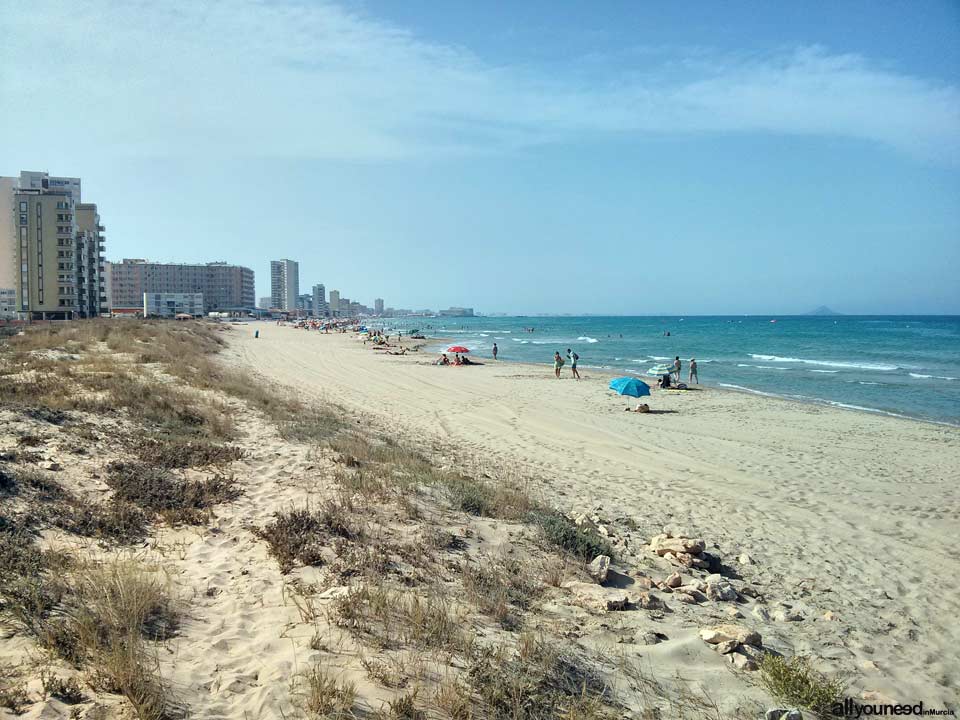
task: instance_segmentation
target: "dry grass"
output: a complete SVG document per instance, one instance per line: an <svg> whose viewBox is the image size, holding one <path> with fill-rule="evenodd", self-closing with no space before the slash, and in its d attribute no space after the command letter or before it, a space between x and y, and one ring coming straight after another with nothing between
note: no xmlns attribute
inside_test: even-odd
<svg viewBox="0 0 960 720"><path fill-rule="evenodd" d="M538 580L534 568L514 558L507 558L497 561L487 558L482 558L477 562L465 560L461 568L461 576L466 596L484 613L490 616L504 629L517 630L522 624L521 614L530 609L534 600L542 593L543 587Z"/></svg>
<svg viewBox="0 0 960 720"><path fill-rule="evenodd" d="M531 636L524 636L517 651L503 645L476 652L471 659L467 676L469 686L460 690L474 699L474 712L479 718L510 718L516 720L543 720L560 717L582 720L615 717L612 693L600 674L580 652Z"/></svg>
<svg viewBox="0 0 960 720"><path fill-rule="evenodd" d="M393 649L411 646L454 653L468 651L472 645L472 636L465 632L462 616L440 592L424 595L410 591L391 590L380 586L364 585L335 600L332 607L332 619L337 625L346 628L359 637L371 640L381 649Z"/></svg>
<svg viewBox="0 0 960 720"><path fill-rule="evenodd" d="M302 673L295 678L292 689L292 694L296 707L309 718L322 718L326 720L346 720L357 717L354 712L356 693L354 684L340 682L325 669L318 665Z"/></svg>

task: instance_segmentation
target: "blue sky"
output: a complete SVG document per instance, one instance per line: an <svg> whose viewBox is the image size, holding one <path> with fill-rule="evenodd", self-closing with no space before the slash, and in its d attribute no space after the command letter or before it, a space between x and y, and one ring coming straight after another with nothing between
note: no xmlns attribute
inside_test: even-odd
<svg viewBox="0 0 960 720"><path fill-rule="evenodd" d="M790 313L825 304L848 313L960 313L960 6L957 2L647 3L352 1L342 2L42 1L4 4L0 17L0 175L33 168L83 178L85 200L98 202L108 233L108 258L143 257L166 261L229 260L255 269L259 294L268 294L270 258L298 258L302 289L317 281L370 305L376 296L403 308L469 305L489 312L694 313Z"/></svg>

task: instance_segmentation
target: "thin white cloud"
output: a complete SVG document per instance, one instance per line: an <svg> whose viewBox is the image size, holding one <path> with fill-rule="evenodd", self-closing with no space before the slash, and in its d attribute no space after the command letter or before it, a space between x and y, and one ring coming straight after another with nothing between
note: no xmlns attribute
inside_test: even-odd
<svg viewBox="0 0 960 720"><path fill-rule="evenodd" d="M255 155L361 159L387 159L427 154L489 152L607 133L676 133L755 132L836 136L876 142L921 158L960 163L960 89L878 67L863 58L810 47L760 59L723 56L699 50L691 58L673 57L668 66L655 55L636 54L629 63L592 56L584 61L590 72L551 73L551 68L497 66L465 49L423 40L406 31L348 12L335 4L249 0L205 3L188 0L121 2L40 1L5 4L0 24L0 136L22 143L78 142L122 155Z"/></svg>

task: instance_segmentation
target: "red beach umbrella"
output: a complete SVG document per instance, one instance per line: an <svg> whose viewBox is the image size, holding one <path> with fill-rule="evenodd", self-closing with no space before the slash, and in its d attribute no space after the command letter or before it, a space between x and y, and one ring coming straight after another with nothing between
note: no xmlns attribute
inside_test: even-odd
<svg viewBox="0 0 960 720"><path fill-rule="evenodd" d="M456 345L448 348L446 352L451 353L466 354L471 351L466 347L461 345Z"/></svg>

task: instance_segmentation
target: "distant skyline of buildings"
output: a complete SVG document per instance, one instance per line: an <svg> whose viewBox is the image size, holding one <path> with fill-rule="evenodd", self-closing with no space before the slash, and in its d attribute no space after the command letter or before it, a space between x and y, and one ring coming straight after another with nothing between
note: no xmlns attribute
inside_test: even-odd
<svg viewBox="0 0 960 720"><path fill-rule="evenodd" d="M189 314L217 312L240 314L261 310L307 317L342 317L432 314L430 310L414 311L387 307L383 297L374 298L372 308L320 283L313 284L308 293L300 293L299 261L286 258L270 261L270 297L256 298L255 272L250 268L221 261L198 263L155 262L142 258L127 258L112 262L105 260L105 232L96 203L83 203L81 177L54 176L44 171L21 171L19 176L0 176L0 320L63 319L96 317L109 314L150 315ZM469 308L453 308L440 314L473 314Z"/></svg>

